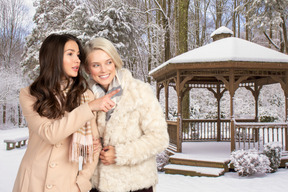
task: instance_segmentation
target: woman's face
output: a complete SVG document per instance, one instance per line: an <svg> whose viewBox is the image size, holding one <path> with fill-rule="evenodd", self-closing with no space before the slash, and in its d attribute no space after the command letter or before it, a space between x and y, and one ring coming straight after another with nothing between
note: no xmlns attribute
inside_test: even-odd
<svg viewBox="0 0 288 192"><path fill-rule="evenodd" d="M68 41L67 41L64 47L63 64L63 68L65 73L70 77L76 77L78 74L80 63L79 54L80 54L78 45L75 41L71 40L70 40Z"/></svg>
<svg viewBox="0 0 288 192"><path fill-rule="evenodd" d="M116 70L115 65L112 59L105 51L101 50L94 50L87 56L88 66L88 70L92 78L104 88L104 89L108 90L109 85L112 81L116 74Z"/></svg>

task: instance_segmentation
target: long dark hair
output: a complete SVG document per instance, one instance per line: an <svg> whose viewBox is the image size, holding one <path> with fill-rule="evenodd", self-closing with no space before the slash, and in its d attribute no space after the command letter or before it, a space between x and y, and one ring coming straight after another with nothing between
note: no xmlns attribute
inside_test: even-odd
<svg viewBox="0 0 288 192"><path fill-rule="evenodd" d="M80 105L81 99L81 95L87 90L88 86L86 81L82 74L82 70L79 70L77 77L70 77L65 74L63 67L63 61L64 47L66 43L70 40L75 41L78 45L80 53L79 57L81 61L81 65L85 57L84 52L82 46L80 42L77 38L72 35L68 34L50 34L44 41L41 46L39 53L40 73L36 80L32 83L30 87L30 91L31 95L35 96L37 100L34 105L34 110L38 112L42 116L46 117L50 119L55 119L60 117L64 115L65 111L71 112L75 108ZM63 82L67 82L64 86L64 90L69 88L66 98L63 92Z"/></svg>

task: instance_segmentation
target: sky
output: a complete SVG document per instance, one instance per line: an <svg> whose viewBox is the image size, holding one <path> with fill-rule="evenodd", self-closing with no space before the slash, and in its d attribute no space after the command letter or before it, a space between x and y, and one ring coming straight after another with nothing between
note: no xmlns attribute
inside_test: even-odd
<svg viewBox="0 0 288 192"><path fill-rule="evenodd" d="M23 2L24 6L26 6L28 11L27 18L25 21L23 21L28 27L28 28L32 30L33 25L34 27L33 21L33 17L35 13L35 8L33 6L33 0L24 0Z"/></svg>
<svg viewBox="0 0 288 192"><path fill-rule="evenodd" d="M156 192L211 192L209 191L218 192L282 192L287 191L288 169L281 168L275 173L260 174L247 177L241 177L235 172L230 172L226 173L222 176L213 178L209 177L196 177L166 174L162 172L158 174L159 178L159 182L156 188ZM8 151L6 149L6 144L2 141L19 135L27 135L28 132L27 128L16 129L0 130L0 181L0 192L11 192L13 187L14 181L22 158L27 147L23 147L19 149L15 149ZM198 154L198 158L201 150L201 144L199 141L195 148L184 147L186 153ZM223 144L217 144L217 146L221 148L223 153L218 154L219 156L227 153L227 145ZM211 146L211 148L215 147L215 143L210 142L210 145L204 144L203 146L207 147ZM192 146L187 143L186 146Z"/></svg>

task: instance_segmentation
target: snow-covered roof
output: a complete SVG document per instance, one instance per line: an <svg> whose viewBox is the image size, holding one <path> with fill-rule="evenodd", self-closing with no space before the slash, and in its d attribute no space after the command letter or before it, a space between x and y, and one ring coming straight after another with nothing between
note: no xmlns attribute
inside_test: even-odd
<svg viewBox="0 0 288 192"><path fill-rule="evenodd" d="M168 65L191 63L211 62L232 61L262 62L285 63L288 65L288 55L279 52L246 40L234 37L227 37L229 38L224 38L211 43L201 47L192 50L172 58L149 72L149 76L150 75L164 67Z"/></svg>
<svg viewBox="0 0 288 192"><path fill-rule="evenodd" d="M216 35L223 34L229 34L233 35L233 31L228 28L224 26L222 26L217 29L212 33L211 34L210 36L211 38Z"/></svg>

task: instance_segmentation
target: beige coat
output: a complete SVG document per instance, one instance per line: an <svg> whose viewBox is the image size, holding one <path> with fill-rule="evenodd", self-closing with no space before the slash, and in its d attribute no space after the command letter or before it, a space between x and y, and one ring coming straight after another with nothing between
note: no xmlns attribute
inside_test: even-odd
<svg viewBox="0 0 288 192"><path fill-rule="evenodd" d="M13 192L78 192L77 184L82 192L86 192L90 190L91 184L89 180L93 173L93 169L97 166L100 148L94 155L94 162L83 165L83 170L78 172L78 163L69 162L69 150L70 142L72 137L71 134L84 125L87 121L91 120L91 125L95 138L99 137L95 121L95 116L91 111L87 103L81 105L68 114L67 112L61 120L51 120L40 116L37 112L33 110L33 104L36 98L30 95L28 86L20 91L20 104L25 118L28 124L29 132L29 140L28 145L20 166L16 180L14 185ZM94 97L90 89L88 92L90 98Z"/></svg>

